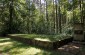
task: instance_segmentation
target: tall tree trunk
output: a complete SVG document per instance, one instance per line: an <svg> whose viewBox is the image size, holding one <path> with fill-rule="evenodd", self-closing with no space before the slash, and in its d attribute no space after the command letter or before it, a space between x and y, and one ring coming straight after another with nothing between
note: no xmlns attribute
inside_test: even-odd
<svg viewBox="0 0 85 55"><path fill-rule="evenodd" d="M80 18L81 24L83 22L82 13L82 0L79 0L80 10Z"/></svg>
<svg viewBox="0 0 85 55"><path fill-rule="evenodd" d="M59 33L62 33L61 21L61 11L60 4L60 0L59 3Z"/></svg>
<svg viewBox="0 0 85 55"><path fill-rule="evenodd" d="M83 13L84 9L84 7L83 9L84 5L83 0L82 1L82 12L83 24L84 22L84 11Z"/></svg>
<svg viewBox="0 0 85 55"><path fill-rule="evenodd" d="M10 35L12 32L12 28L13 16L13 0L10 0L10 2L9 7L10 5L9 10L10 14L9 17L10 15L9 22L9 31Z"/></svg>
<svg viewBox="0 0 85 55"><path fill-rule="evenodd" d="M73 22L73 26L75 22L74 14L75 16L74 11L74 0L72 0L73 4L72 5L73 17L73 21L72 19Z"/></svg>
<svg viewBox="0 0 85 55"><path fill-rule="evenodd" d="M81 10L82 16L81 14L82 19L82 23L84 23L83 11L83 6L84 8L83 1L84 0L81 0L82 6Z"/></svg>
<svg viewBox="0 0 85 55"><path fill-rule="evenodd" d="M42 10L41 5L42 7L41 0L39 2L40 10L39 14L40 12L39 17L41 19L42 19L41 8ZM43 26L40 28L40 32L42 32Z"/></svg>
<svg viewBox="0 0 85 55"><path fill-rule="evenodd" d="M56 4L56 33L58 34L58 12L57 14L58 9L57 8L58 8L57 4L57 0L55 0Z"/></svg>
<svg viewBox="0 0 85 55"><path fill-rule="evenodd" d="M30 4L30 0L28 1L28 0L26 0L26 2L28 6L28 11L29 11L29 14L27 19L27 32L31 34L31 31L32 31L31 18L30 16L32 16L30 15L31 11L30 12L31 4ZM29 5L28 4L29 4Z"/></svg>
<svg viewBox="0 0 85 55"><path fill-rule="evenodd" d="M43 33L47 33L47 24L46 13L46 9L47 11L46 6L46 0L44 0L44 20L45 24L44 25L45 27L44 28L45 32Z"/></svg>
<svg viewBox="0 0 85 55"><path fill-rule="evenodd" d="M40 1L40 16L41 14L41 0Z"/></svg>
<svg viewBox="0 0 85 55"><path fill-rule="evenodd" d="M48 30L49 22L48 15L47 4L47 0L46 1L46 22L47 28L46 26L47 31L46 29L47 33L48 35L49 28Z"/></svg>
<svg viewBox="0 0 85 55"><path fill-rule="evenodd" d="M1 20L0 21L3 20L4 15L3 17L4 7L5 3L3 1L3 4L0 4L4 6L2 7L0 7L1 11L0 9L1 14L0 12L1 17L0 15Z"/></svg>
<svg viewBox="0 0 85 55"><path fill-rule="evenodd" d="M54 24L54 34L56 34L56 22L55 11L55 0L53 0L53 12Z"/></svg>

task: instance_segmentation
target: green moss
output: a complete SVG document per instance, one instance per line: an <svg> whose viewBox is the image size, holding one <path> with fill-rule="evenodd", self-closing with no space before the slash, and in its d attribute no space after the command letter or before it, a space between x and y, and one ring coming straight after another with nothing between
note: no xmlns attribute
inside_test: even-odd
<svg viewBox="0 0 85 55"><path fill-rule="evenodd" d="M61 40L72 37L73 36L67 35L45 35L33 34L9 34L12 36L23 37L24 38L35 39L43 41L57 41Z"/></svg>

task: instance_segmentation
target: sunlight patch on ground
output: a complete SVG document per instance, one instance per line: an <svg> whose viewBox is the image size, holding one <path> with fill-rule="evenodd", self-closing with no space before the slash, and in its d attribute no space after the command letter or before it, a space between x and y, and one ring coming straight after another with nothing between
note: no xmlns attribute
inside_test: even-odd
<svg viewBox="0 0 85 55"><path fill-rule="evenodd" d="M0 43L0 46L9 45L13 43L11 42L7 42L3 43Z"/></svg>
<svg viewBox="0 0 85 55"><path fill-rule="evenodd" d="M74 48L79 49L79 47L75 46L73 46Z"/></svg>
<svg viewBox="0 0 85 55"><path fill-rule="evenodd" d="M34 55L38 53L43 52L41 50L33 47L28 47L30 48L15 48L9 51L9 53L13 54L13 55L17 54L15 55Z"/></svg>
<svg viewBox="0 0 85 55"><path fill-rule="evenodd" d="M50 40L48 39L37 38L33 38L36 40L45 41L49 41L50 43Z"/></svg>
<svg viewBox="0 0 85 55"><path fill-rule="evenodd" d="M66 50L65 49L67 50L67 47L69 47L69 49L74 48L76 49L79 48L79 47L75 45L71 45L71 46L66 45L63 47L62 48L58 48L58 50L56 51L50 51L42 49L38 49L40 48L33 47L29 45L27 45L23 43L12 40L8 38L1 38L3 42L1 42L0 45L0 50L2 55L74 55L70 53L66 51L66 52L62 50ZM82 47L82 49L84 49L85 47ZM83 50L81 51L85 51L85 50ZM60 51L61 49L62 51ZM7 40L8 39L10 40ZM5 40L6 40L7 41L5 41ZM73 50L72 49L72 51L73 51ZM3 41L3 40L4 40L4 41Z"/></svg>
<svg viewBox="0 0 85 55"><path fill-rule="evenodd" d="M27 35L29 34L9 34L7 35L16 36Z"/></svg>
<svg viewBox="0 0 85 55"><path fill-rule="evenodd" d="M22 53L22 52L26 50L23 48L14 48L10 50L9 53L13 55Z"/></svg>
<svg viewBox="0 0 85 55"><path fill-rule="evenodd" d="M0 41L9 40L11 39L9 38L3 38L5 39L0 38Z"/></svg>
<svg viewBox="0 0 85 55"><path fill-rule="evenodd" d="M34 55L42 51L39 49L37 49L32 47L27 49L20 55Z"/></svg>
<svg viewBox="0 0 85 55"><path fill-rule="evenodd" d="M57 48L60 50L64 50L66 48Z"/></svg>

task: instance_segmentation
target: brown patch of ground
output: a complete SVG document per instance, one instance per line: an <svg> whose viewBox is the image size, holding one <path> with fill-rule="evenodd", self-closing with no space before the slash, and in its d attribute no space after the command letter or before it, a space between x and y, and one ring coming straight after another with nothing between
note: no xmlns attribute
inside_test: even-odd
<svg viewBox="0 0 85 55"><path fill-rule="evenodd" d="M74 55L85 55L85 50L82 49L85 49L84 45L77 43L70 43L68 44L63 46L59 48L58 47L58 51L68 52L73 54Z"/></svg>

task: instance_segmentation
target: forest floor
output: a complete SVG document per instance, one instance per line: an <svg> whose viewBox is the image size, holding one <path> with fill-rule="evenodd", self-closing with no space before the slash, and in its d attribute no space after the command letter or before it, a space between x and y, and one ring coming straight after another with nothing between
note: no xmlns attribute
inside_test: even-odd
<svg viewBox="0 0 85 55"><path fill-rule="evenodd" d="M16 41L9 38L6 38L0 37L0 55L85 55L85 45L73 43L69 43L57 49L53 50L47 50L38 48L34 46L32 46L19 42Z"/></svg>
<svg viewBox="0 0 85 55"><path fill-rule="evenodd" d="M69 43L65 45L59 48L58 47L58 51L64 51L70 53L74 55L85 55L85 45L84 45L77 43Z"/></svg>

